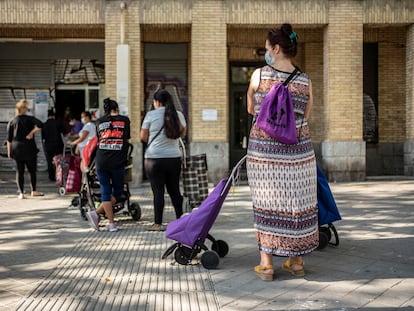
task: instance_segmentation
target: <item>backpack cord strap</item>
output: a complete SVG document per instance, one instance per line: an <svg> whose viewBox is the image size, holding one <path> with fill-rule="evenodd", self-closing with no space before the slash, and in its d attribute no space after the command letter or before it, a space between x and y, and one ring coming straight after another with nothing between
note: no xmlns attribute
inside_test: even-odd
<svg viewBox="0 0 414 311"><path fill-rule="evenodd" d="M295 69L283 83L284 86L286 86L296 75L299 70L297 70L299 69L295 67Z"/></svg>

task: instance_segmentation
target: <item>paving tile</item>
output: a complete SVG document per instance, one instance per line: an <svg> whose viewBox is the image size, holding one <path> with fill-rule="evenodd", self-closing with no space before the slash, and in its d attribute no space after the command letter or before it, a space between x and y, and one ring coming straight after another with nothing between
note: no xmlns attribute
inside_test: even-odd
<svg viewBox="0 0 414 311"><path fill-rule="evenodd" d="M0 189L0 308L6 310L174 310L353 310L360 308L376 310L413 309L414 246L413 213L414 194L412 181L335 184L331 187L343 217L342 221L335 223L340 237L339 247L329 247L305 257L306 277L295 278L279 269L284 258L274 258L276 278L273 282L264 282L258 279L252 270L259 260L252 221L252 213L248 187L242 186L230 192L215 223L210 231L213 236L229 243L229 253L220 262L218 269L207 270L200 265L197 257L191 265L184 266L176 263L172 256L162 261L161 256L174 241L166 239L164 232L149 232L145 230L152 222L152 202L148 186L132 189L132 200L140 203L143 213L142 219L136 222L127 217L117 217L120 232L94 232L80 216L79 211L66 209L70 197L59 197L53 187L39 189L48 195L36 200L16 200L14 188ZM164 222L174 220L174 214L167 196ZM103 219L101 229L107 223Z"/></svg>

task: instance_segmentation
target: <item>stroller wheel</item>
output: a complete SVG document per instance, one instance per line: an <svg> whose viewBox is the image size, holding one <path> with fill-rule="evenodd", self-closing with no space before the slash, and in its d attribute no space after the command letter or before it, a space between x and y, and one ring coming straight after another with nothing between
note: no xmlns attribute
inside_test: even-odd
<svg viewBox="0 0 414 311"><path fill-rule="evenodd" d="M137 221L140 220L141 216L141 209L139 204L135 202L133 202L129 207L129 211L133 220Z"/></svg>
<svg viewBox="0 0 414 311"><path fill-rule="evenodd" d="M204 268L209 269L214 269L218 266L219 262L219 255L214 251L205 251L201 256L201 257L200 261Z"/></svg>
<svg viewBox="0 0 414 311"><path fill-rule="evenodd" d="M189 251L185 251L183 247L179 247L175 250L174 255L174 257L177 262L182 265L186 265L190 263L192 259L191 257L191 253L187 254L188 252Z"/></svg>
<svg viewBox="0 0 414 311"><path fill-rule="evenodd" d="M59 187L58 191L59 195L61 195L62 196L66 194L66 192L65 187Z"/></svg>
<svg viewBox="0 0 414 311"><path fill-rule="evenodd" d="M321 231L319 233L319 244L317 248L318 250L322 250L323 249L328 245L329 241L328 236L325 232Z"/></svg>
<svg viewBox="0 0 414 311"><path fill-rule="evenodd" d="M216 240L212 245L212 250L216 252L220 257L224 257L228 254L229 248L228 244L225 241L221 240Z"/></svg>
<svg viewBox="0 0 414 311"><path fill-rule="evenodd" d="M319 226L319 231L325 233L327 235L328 239L328 241L330 241L332 237L332 234L330 228L325 226L321 226L320 228Z"/></svg>

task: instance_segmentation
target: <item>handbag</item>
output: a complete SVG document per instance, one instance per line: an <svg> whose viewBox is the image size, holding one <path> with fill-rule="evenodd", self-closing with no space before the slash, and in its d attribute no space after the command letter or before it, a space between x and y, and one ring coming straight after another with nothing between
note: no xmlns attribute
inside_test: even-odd
<svg viewBox="0 0 414 311"><path fill-rule="evenodd" d="M296 68L283 83L275 83L263 100L256 121L256 125L273 138L276 139L282 143L289 144L297 144L298 142L294 109L292 98L287 85L297 73L298 69Z"/></svg>

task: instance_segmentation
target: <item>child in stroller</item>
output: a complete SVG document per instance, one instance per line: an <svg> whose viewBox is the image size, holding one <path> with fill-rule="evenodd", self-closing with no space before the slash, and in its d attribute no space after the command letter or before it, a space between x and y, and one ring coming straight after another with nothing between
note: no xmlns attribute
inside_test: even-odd
<svg viewBox="0 0 414 311"><path fill-rule="evenodd" d="M81 189L79 192L78 202L82 218L87 219L87 211L93 211L100 206L101 202L100 184L95 167L95 159L97 143L97 138L93 138L84 149L82 153L83 157L81 165L82 175L82 182ZM138 203L129 201L131 196L128 181L131 181L127 177L131 175L127 173L132 169L132 160L131 156L133 149L132 144L129 144L128 157L128 165L125 167L126 171L126 179L125 181L122 195L115 200L112 207L114 215L130 215L134 221L138 221L141 217L141 209Z"/></svg>

